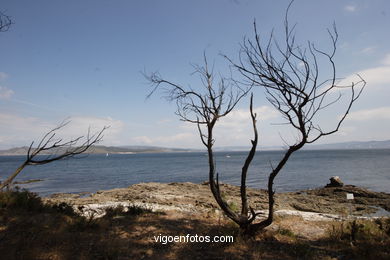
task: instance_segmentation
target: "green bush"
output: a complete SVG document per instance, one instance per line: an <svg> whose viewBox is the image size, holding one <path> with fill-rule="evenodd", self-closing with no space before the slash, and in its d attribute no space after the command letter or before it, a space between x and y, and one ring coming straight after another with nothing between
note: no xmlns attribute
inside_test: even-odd
<svg viewBox="0 0 390 260"><path fill-rule="evenodd" d="M114 207L109 207L105 209L105 217L107 218L111 218L117 216L138 216L144 214L151 213L155 213L149 208L143 206L133 205L131 205L126 207L122 205L118 205Z"/></svg>
<svg viewBox="0 0 390 260"><path fill-rule="evenodd" d="M136 216L148 213L153 213L152 209L145 207L133 205L131 205L127 207L126 215Z"/></svg>
<svg viewBox="0 0 390 260"><path fill-rule="evenodd" d="M378 218L380 219L376 219L375 222L378 226L379 229L386 234L389 238L390 236L390 218Z"/></svg>
<svg viewBox="0 0 390 260"><path fill-rule="evenodd" d="M60 202L62 203L52 205L52 209L59 213L64 214L70 216L76 216L77 214L74 210L72 206L64 202Z"/></svg>
<svg viewBox="0 0 390 260"><path fill-rule="evenodd" d="M39 198L37 194L30 192L26 190L21 190L15 189L17 190L12 190L0 192L0 208L5 209L23 209L29 211L42 211L45 207L42 202L41 198Z"/></svg>
<svg viewBox="0 0 390 260"><path fill-rule="evenodd" d="M99 228L100 226L98 220L92 216L91 217L77 216L73 219L73 222L68 226L68 230L71 232L82 232L91 230L95 230Z"/></svg>
<svg viewBox="0 0 390 260"><path fill-rule="evenodd" d="M354 220L349 222L341 223L338 225L333 225L331 229L328 234L330 239L337 241L344 240L349 240L354 242L359 241L374 241L379 239L382 240L390 237L390 218L382 218L384 219L366 220Z"/></svg>
<svg viewBox="0 0 390 260"><path fill-rule="evenodd" d="M295 235L292 231L288 229L281 228L278 230L279 234L290 237L294 238L295 236Z"/></svg>
<svg viewBox="0 0 390 260"><path fill-rule="evenodd" d="M116 216L120 216L125 214L125 210L124 206L120 205L115 206L117 207L109 207L105 209L105 215L103 215L107 218L111 218Z"/></svg>

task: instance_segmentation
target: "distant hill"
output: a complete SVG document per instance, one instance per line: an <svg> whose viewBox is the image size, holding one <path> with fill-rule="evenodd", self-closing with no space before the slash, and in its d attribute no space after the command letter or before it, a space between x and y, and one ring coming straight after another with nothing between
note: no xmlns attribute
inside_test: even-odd
<svg viewBox="0 0 390 260"><path fill-rule="evenodd" d="M232 152L237 151L248 151L252 148L249 146L223 146L221 147L216 147L215 146L214 151L219 152L228 151ZM258 151L263 150L261 151L267 150L265 151L274 150L283 150L284 148L280 146L262 146L258 145L257 148Z"/></svg>
<svg viewBox="0 0 390 260"><path fill-rule="evenodd" d="M190 149L168 148L163 147L149 146L102 146L93 146L86 152L89 154L119 154L142 153L153 153L174 152L193 152L199 150ZM25 146L23 147L12 148L7 150L0 150L0 155L26 155L29 148ZM61 149L54 151L50 151L50 153L56 153L58 154L62 152ZM44 154L49 154L47 153L41 153Z"/></svg>
<svg viewBox="0 0 390 260"><path fill-rule="evenodd" d="M360 142L356 141L352 142L347 142L327 144L308 145L303 148L305 150L335 150L358 149L390 149L390 139L385 141L368 141ZM217 151L249 151L250 147L248 146L227 146L225 147L218 147L213 150ZM258 146L256 150L282 150L286 148L279 146Z"/></svg>
<svg viewBox="0 0 390 260"><path fill-rule="evenodd" d="M390 140L385 140L387 141L372 141L356 142L358 141L353 142L349 142L337 143L329 144L311 145L306 147L306 150L315 150L344 149L390 149Z"/></svg>
<svg viewBox="0 0 390 260"><path fill-rule="evenodd" d="M13 148L6 150L0 150L0 155L23 155L27 154L28 148L30 148L25 146L23 147L19 147Z"/></svg>
<svg viewBox="0 0 390 260"><path fill-rule="evenodd" d="M154 153L177 152L204 152L206 149L192 149L170 148L154 146L102 146L94 146L89 149L86 153L93 154L108 154L147 153ZM390 149L390 139L385 141L377 141L355 142L348 142L328 144L308 145L303 148L305 150L328 150L363 149ZM25 146L23 147L12 148L7 150L0 150L0 155L26 155L29 148ZM242 146L228 146L224 147L216 147L213 151L249 151L250 147ZM278 146L267 146L263 147L259 146L257 150L281 150L285 148ZM61 153L61 150L59 150L54 153Z"/></svg>

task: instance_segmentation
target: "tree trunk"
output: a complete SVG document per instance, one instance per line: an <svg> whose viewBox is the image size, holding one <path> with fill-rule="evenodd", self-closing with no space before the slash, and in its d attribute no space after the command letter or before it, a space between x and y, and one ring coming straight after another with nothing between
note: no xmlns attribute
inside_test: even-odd
<svg viewBox="0 0 390 260"><path fill-rule="evenodd" d="M0 184L0 190L1 190L5 187L10 185L16 176L23 170L26 165L28 165L28 163L26 160L24 163L20 165L12 175L8 177L5 181Z"/></svg>

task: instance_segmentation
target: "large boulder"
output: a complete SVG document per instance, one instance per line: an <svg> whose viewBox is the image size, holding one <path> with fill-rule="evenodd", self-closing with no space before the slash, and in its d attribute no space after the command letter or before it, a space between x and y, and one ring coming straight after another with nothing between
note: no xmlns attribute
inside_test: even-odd
<svg viewBox="0 0 390 260"><path fill-rule="evenodd" d="M329 179L330 181L330 183L325 186L326 188L331 187L342 187L344 184L341 180L339 176L333 176Z"/></svg>

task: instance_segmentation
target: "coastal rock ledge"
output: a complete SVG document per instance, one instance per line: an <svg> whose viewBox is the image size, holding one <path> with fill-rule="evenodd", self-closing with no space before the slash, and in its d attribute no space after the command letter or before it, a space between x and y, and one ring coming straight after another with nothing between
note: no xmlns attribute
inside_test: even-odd
<svg viewBox="0 0 390 260"><path fill-rule="evenodd" d="M109 207L134 205L147 208L156 211L176 211L194 214L201 214L220 211L213 198L208 185L191 183L151 183L135 184L128 187L101 191L91 194L70 194L64 193L52 195L43 199L48 203L56 203L65 202L72 205L77 209L82 207L84 211L102 209ZM390 194L381 192L375 192L351 185L345 185L341 187L334 187L320 188L294 192L277 193L275 197L276 201L275 208L277 214L299 215L308 220L316 220L341 219L352 216L359 217L377 217L390 216ZM248 188L247 194L250 205L256 210L265 214L268 206L267 191ZM228 204L240 206L240 187L227 184L221 184L221 189ZM351 201L346 199L346 193L353 193L355 198Z"/></svg>

